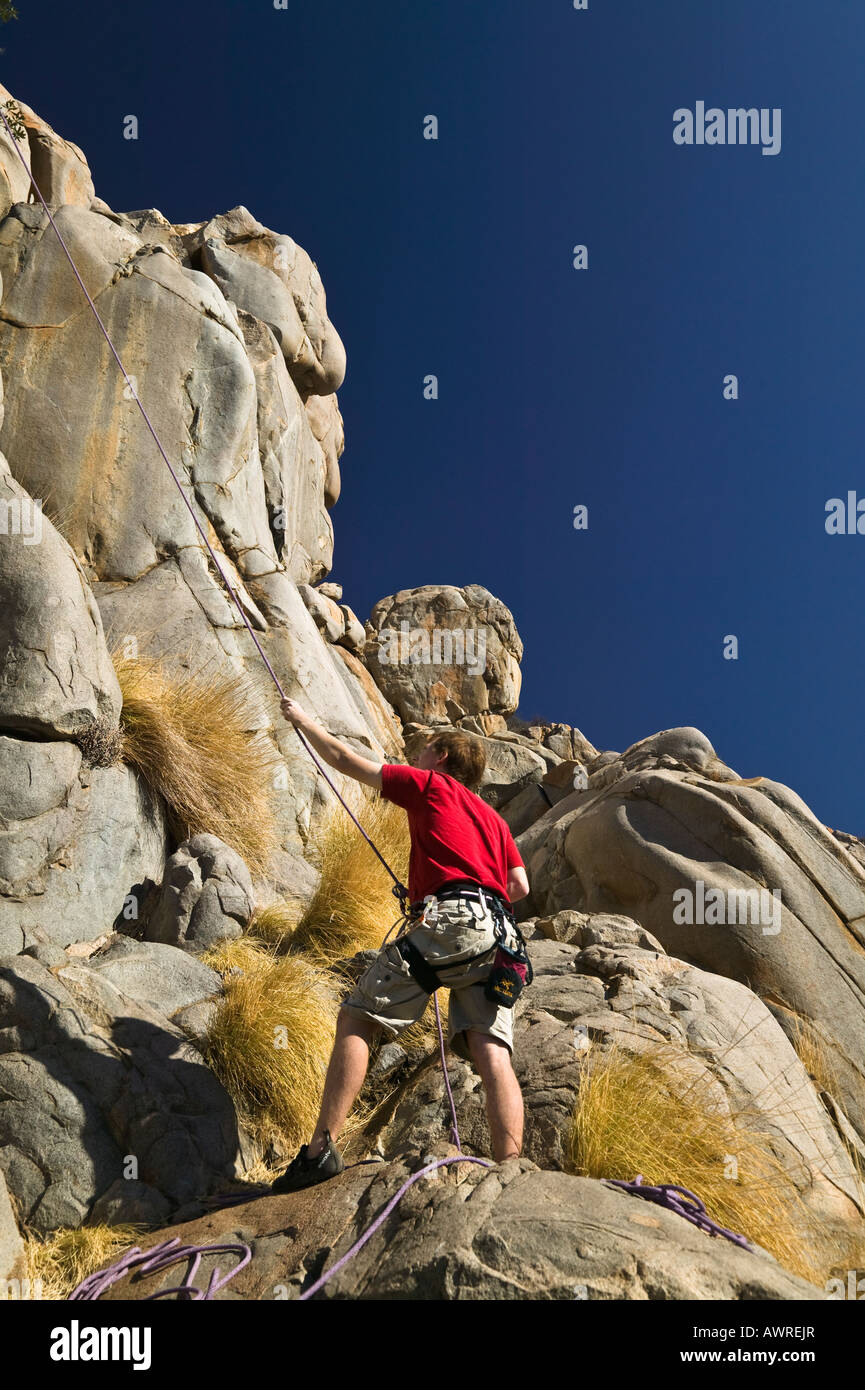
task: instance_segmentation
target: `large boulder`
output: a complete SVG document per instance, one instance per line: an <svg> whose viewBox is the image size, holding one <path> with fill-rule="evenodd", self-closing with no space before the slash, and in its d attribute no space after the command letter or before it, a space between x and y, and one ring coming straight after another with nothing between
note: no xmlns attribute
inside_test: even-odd
<svg viewBox="0 0 865 1390"><path fill-rule="evenodd" d="M0 1298L8 1298L12 1296L11 1289L15 1287L12 1281L22 1281L26 1276L26 1260L24 1243L19 1231L13 1207L2 1170L0 1170Z"/></svg>
<svg viewBox="0 0 865 1390"><path fill-rule="evenodd" d="M183 843L169 860L159 899L146 927L147 940L171 946L181 946L190 951L203 951L223 940L239 937L252 914L255 905L252 881L249 871L238 853L212 834L198 834Z"/></svg>
<svg viewBox="0 0 865 1390"><path fill-rule="evenodd" d="M135 920L148 886L161 880L167 839L163 810L139 776L129 766L90 767L75 744L64 742L32 742L0 735L0 955L14 954L46 940L64 948L71 943L92 941L117 925Z"/></svg>
<svg viewBox="0 0 865 1390"><path fill-rule="evenodd" d="M313 395L329 396L339 388L345 376L345 349L327 315L325 294L318 268L306 252L289 236L275 233L258 222L245 207L240 206L208 222L186 230L185 241L191 254L199 256L202 269L213 278L226 298L267 324L277 339L290 374L303 398Z"/></svg>
<svg viewBox="0 0 865 1390"><path fill-rule="evenodd" d="M99 611L74 553L41 510L41 493L35 501L13 478L7 460L0 454L0 697L0 729L45 737L74 737L96 723L117 727L121 702L120 691L104 639Z"/></svg>
<svg viewBox="0 0 865 1390"><path fill-rule="evenodd" d="M520 691L522 646L512 615L503 603L478 584L459 588L428 585L381 599L374 607L367 625L367 642L362 657L378 686L405 723L446 724L466 715L493 714L503 717L516 709Z"/></svg>
<svg viewBox="0 0 865 1390"><path fill-rule="evenodd" d="M680 1216L591 1179L540 1170L522 1158L488 1168L460 1163L416 1182L361 1250L330 1279L317 1297L326 1300L456 1300L559 1301L620 1299L653 1300L810 1300L821 1295L815 1287L785 1270L762 1249L746 1250L722 1238L710 1238ZM170 1236L194 1245L247 1242L255 1252L250 1263L214 1295L218 1300L294 1300L343 1256L423 1161L414 1156L380 1166L356 1166L312 1190L223 1209L148 1236L142 1244L148 1250ZM153 1275L127 1277L106 1293L107 1301L145 1299L158 1290L178 1286L178 1267ZM195 1283L206 1289L215 1257L205 1256ZM225 1254L216 1257L224 1276L228 1268Z"/></svg>
<svg viewBox="0 0 865 1390"><path fill-rule="evenodd" d="M126 996L141 1003L171 1019L191 1006L220 994L222 989L221 977L193 955L166 944L136 940L120 935L114 937L107 946L90 957L88 967L105 978Z"/></svg>
<svg viewBox="0 0 865 1390"><path fill-rule="evenodd" d="M186 1202L218 1187L237 1175L241 1161L241 1137L230 1098L194 1048L162 1014L116 989L105 974L75 960L53 970L28 955L0 962L0 1165L23 1221L39 1233L79 1224L93 1214L94 1204L108 1193L112 1218L159 1221ZM122 1201L126 1182L130 1201Z"/></svg>
<svg viewBox="0 0 865 1390"><path fill-rule="evenodd" d="M570 794L518 838L533 892L527 909L548 914L567 907L583 911L623 913L636 919L674 955L710 971L746 983L765 1000L791 1039L822 1051L835 1078L831 1090L862 1136L865 1129L865 870L789 788L764 778L743 780L718 760L707 740L695 730L678 730L642 742L602 768L596 784Z"/></svg>

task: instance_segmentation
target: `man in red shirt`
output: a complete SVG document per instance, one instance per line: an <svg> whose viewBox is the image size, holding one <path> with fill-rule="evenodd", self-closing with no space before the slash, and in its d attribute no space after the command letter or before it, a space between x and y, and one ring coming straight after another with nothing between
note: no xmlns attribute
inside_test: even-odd
<svg viewBox="0 0 865 1390"><path fill-rule="evenodd" d="M409 891L411 902L427 906L407 939L451 992L448 1016L449 1042L454 1051L474 1064L483 1081L494 1159L499 1162L521 1154L524 1101L511 1063L513 1010L488 999L483 991L497 949L495 897L507 904L527 895L529 888L525 869L506 822L469 788L479 782L485 764L481 742L454 730L432 737L412 768L365 759L321 727L292 700L282 702L283 717L300 729L318 754L334 769L378 790L408 813L411 841ZM295 1190L328 1179L344 1168L335 1143L366 1076L371 1042L382 1028L394 1036L422 1015L430 998L396 943L382 949L340 1010L318 1121L311 1139L271 1188L275 1193Z"/></svg>

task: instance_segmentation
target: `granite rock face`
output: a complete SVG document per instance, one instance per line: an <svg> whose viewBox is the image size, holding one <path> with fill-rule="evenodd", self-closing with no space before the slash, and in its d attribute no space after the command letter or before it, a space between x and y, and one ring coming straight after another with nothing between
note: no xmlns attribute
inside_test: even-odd
<svg viewBox="0 0 865 1390"><path fill-rule="evenodd" d="M184 1202L219 1187L237 1174L242 1141L231 1101L201 1057L164 1015L117 989L106 974L74 960L53 969L26 955L0 962L0 1165L23 1218L38 1233L79 1224L91 1215L95 1203L110 1191L114 1219L125 1220L124 1183L134 1179L132 1210L158 1222Z"/></svg>
<svg viewBox="0 0 865 1390"><path fill-rule="evenodd" d="M99 610L74 554L32 497L17 483L4 456L0 455L0 640L0 729L42 738L75 736L97 722L117 727L121 700L117 680L106 648Z"/></svg>
<svg viewBox="0 0 865 1390"><path fill-rule="evenodd" d="M458 589L451 586L425 586L382 599L374 607L368 624L364 660L380 689L405 723L440 724L456 721L454 716L483 714L506 715L516 710L521 680L519 665L523 646L509 610L480 585Z"/></svg>
<svg viewBox="0 0 865 1390"><path fill-rule="evenodd" d="M865 990L865 870L790 788L763 778L743 780L718 760L707 740L692 730L679 730L645 740L602 769L598 784L569 794L518 838L533 888L526 909L549 915L563 908L625 914L639 921L672 954L715 974L745 982L765 1001L791 1039L801 1035L826 1052L837 1075L837 1098L861 1135L865 1135L865 1045L862 1024Z"/></svg>
<svg viewBox="0 0 865 1390"><path fill-rule="evenodd" d="M709 1237L679 1216L591 1179L538 1169L529 1159L517 1159L488 1169L462 1163L416 1182L371 1240L315 1296L327 1300L458 1300L559 1301L629 1299L812 1300L823 1292L786 1271L760 1247L747 1251L723 1239ZM195 1245L240 1240L252 1244L255 1258L215 1296L225 1300L295 1300L335 1264L424 1161L416 1153L389 1164L355 1167L311 1191L262 1199L170 1227L170 1234ZM176 1268L156 1276L130 1277L109 1290L108 1301L140 1299L177 1281ZM206 1287L213 1257L205 1257L200 1278ZM151 1233L144 1249L168 1237L165 1231ZM442 1145L441 1157L455 1152Z"/></svg>

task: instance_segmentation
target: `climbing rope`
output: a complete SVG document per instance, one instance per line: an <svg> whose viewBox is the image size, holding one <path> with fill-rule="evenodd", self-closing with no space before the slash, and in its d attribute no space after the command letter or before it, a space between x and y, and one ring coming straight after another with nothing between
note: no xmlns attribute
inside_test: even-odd
<svg viewBox="0 0 865 1390"><path fill-rule="evenodd" d="M152 1301L173 1295L192 1301L212 1301L215 1294L240 1272L252 1259L251 1248L245 1243L220 1243L207 1246L185 1245L176 1236L144 1253L137 1246L128 1251L107 1269L93 1273L82 1281L69 1296L69 1301L91 1301L99 1299L110 1288L132 1270L136 1268L142 1273L156 1273L186 1259L189 1263L183 1282L179 1285L147 1295L145 1301ZM206 1289L199 1289L193 1283L203 1256L217 1253L238 1253L242 1258L222 1279L218 1267L212 1271Z"/></svg>
<svg viewBox="0 0 865 1390"><path fill-rule="evenodd" d="M642 1176L638 1174L632 1182L622 1180L604 1179L605 1183L662 1206L678 1214L710 1235L723 1237L750 1251L754 1249L745 1237L719 1225L709 1216L701 1199L687 1189L670 1184L654 1186L644 1183Z"/></svg>
<svg viewBox="0 0 865 1390"><path fill-rule="evenodd" d="M74 259L33 175L31 167L20 150L2 104L0 104L0 117L13 145L52 227L105 340L148 429L219 575L229 593L246 628L282 700L288 698L245 612L240 599L223 568L184 490L180 480L139 397L135 383L128 373L78 269ZM337 788L299 728L293 726L300 740L319 772L350 817L393 881L393 892L403 909L408 900L408 891L379 850Z"/></svg>

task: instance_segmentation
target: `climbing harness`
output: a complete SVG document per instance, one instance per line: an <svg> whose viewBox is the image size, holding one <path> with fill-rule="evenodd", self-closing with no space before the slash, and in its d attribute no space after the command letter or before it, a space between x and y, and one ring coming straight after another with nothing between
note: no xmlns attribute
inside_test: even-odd
<svg viewBox="0 0 865 1390"><path fill-rule="evenodd" d="M749 1251L753 1251L753 1247L744 1236L721 1226L709 1217L704 1204L699 1197L685 1188L670 1184L654 1186L644 1183L642 1176L638 1174L632 1182L622 1180L604 1179L605 1184L615 1186L634 1195L663 1206L681 1216L709 1235L722 1236Z"/></svg>
<svg viewBox="0 0 865 1390"><path fill-rule="evenodd" d="M77 267L71 253L34 177L30 166L19 148L1 102L0 117L26 173L55 233L77 281L91 309L103 336L126 383L128 392L138 407L144 421L221 579L229 593L246 628L282 700L288 698L245 612L240 599L222 567L204 529L201 525L140 398L134 380L130 377ZM408 891L378 849L340 793L299 728L293 726L300 740L317 768L393 881L392 891L403 908L408 898Z"/></svg>
<svg viewBox="0 0 865 1390"><path fill-rule="evenodd" d="M484 984L485 997L492 1002L509 1008L513 1007L523 988L532 981L533 975L524 937L516 923L511 907L499 894L470 880L452 882L426 899L411 904L409 922L429 921L428 908L449 900L477 902L492 916L497 946L490 973ZM488 955L489 947L462 960L448 960L440 964L434 964L425 958L407 935L395 943L412 976L425 992L433 995L443 984L439 974ZM516 939L517 945L508 945Z"/></svg>

